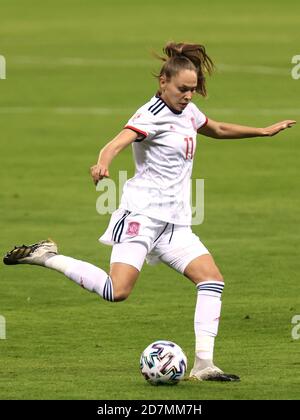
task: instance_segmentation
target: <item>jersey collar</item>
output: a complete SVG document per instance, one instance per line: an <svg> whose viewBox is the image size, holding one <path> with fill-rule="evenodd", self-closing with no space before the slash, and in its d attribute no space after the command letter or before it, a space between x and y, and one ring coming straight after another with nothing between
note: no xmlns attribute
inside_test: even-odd
<svg viewBox="0 0 300 420"><path fill-rule="evenodd" d="M162 99L160 94L159 91L158 91L155 96L155 97L160 99L170 110L172 113L177 114L177 115L182 114L183 111L178 111L171 107Z"/></svg>

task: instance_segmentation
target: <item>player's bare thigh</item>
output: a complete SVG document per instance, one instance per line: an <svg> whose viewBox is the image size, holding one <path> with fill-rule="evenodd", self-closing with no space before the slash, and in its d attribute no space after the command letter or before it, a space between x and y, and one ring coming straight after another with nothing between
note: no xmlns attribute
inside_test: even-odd
<svg viewBox="0 0 300 420"><path fill-rule="evenodd" d="M196 258L189 263L184 271L184 275L196 284L204 281L211 280L223 281L223 277L214 261L213 257L209 254L205 254Z"/></svg>
<svg viewBox="0 0 300 420"><path fill-rule="evenodd" d="M116 262L111 264L110 269L110 276L112 280L113 285L114 297L114 301L120 301L124 300L128 297L131 292L140 273L138 269L131 265L124 263L120 263Z"/></svg>

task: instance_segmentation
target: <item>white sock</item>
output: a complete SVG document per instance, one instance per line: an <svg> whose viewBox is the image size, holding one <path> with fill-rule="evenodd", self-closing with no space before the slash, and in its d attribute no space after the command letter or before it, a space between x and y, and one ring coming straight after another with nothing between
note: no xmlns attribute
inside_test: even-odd
<svg viewBox="0 0 300 420"><path fill-rule="evenodd" d="M195 350L196 354L196 359L198 367L203 366L213 366L213 361L214 341L218 331L219 320L221 311L221 296L224 286L224 282L213 280L200 282L197 286L198 293L195 311L194 325L196 341L196 346Z"/></svg>
<svg viewBox="0 0 300 420"><path fill-rule="evenodd" d="M82 287L92 292L95 292L106 300L110 301L114 301L113 292L113 285L110 276L103 270L89 263L66 256L60 255L55 255L55 256L48 258L45 263L46 267L50 268L62 273Z"/></svg>

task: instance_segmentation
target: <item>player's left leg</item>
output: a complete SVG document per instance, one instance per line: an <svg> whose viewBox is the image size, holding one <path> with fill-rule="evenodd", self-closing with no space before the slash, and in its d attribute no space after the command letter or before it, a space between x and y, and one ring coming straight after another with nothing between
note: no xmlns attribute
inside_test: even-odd
<svg viewBox="0 0 300 420"><path fill-rule="evenodd" d="M197 286L197 298L194 321L194 325L196 340L195 363L190 375L192 377L199 380L212 380L227 381L238 380L238 377L234 375L226 375L218 368L214 365L213 360L214 341L217 334L221 309L221 296L224 286L223 278L211 255L207 249L189 227L185 226L173 226L170 233L167 229L160 239L154 250L160 260L188 278Z"/></svg>

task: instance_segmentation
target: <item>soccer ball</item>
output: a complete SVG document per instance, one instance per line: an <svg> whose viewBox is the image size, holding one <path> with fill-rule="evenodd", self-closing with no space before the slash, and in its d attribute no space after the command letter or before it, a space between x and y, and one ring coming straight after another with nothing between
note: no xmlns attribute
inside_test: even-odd
<svg viewBox="0 0 300 420"><path fill-rule="evenodd" d="M152 385L165 384L177 384L184 376L187 369L187 357L183 351L175 342L160 340L152 343L143 351L140 360L140 366L141 372L145 379Z"/></svg>

